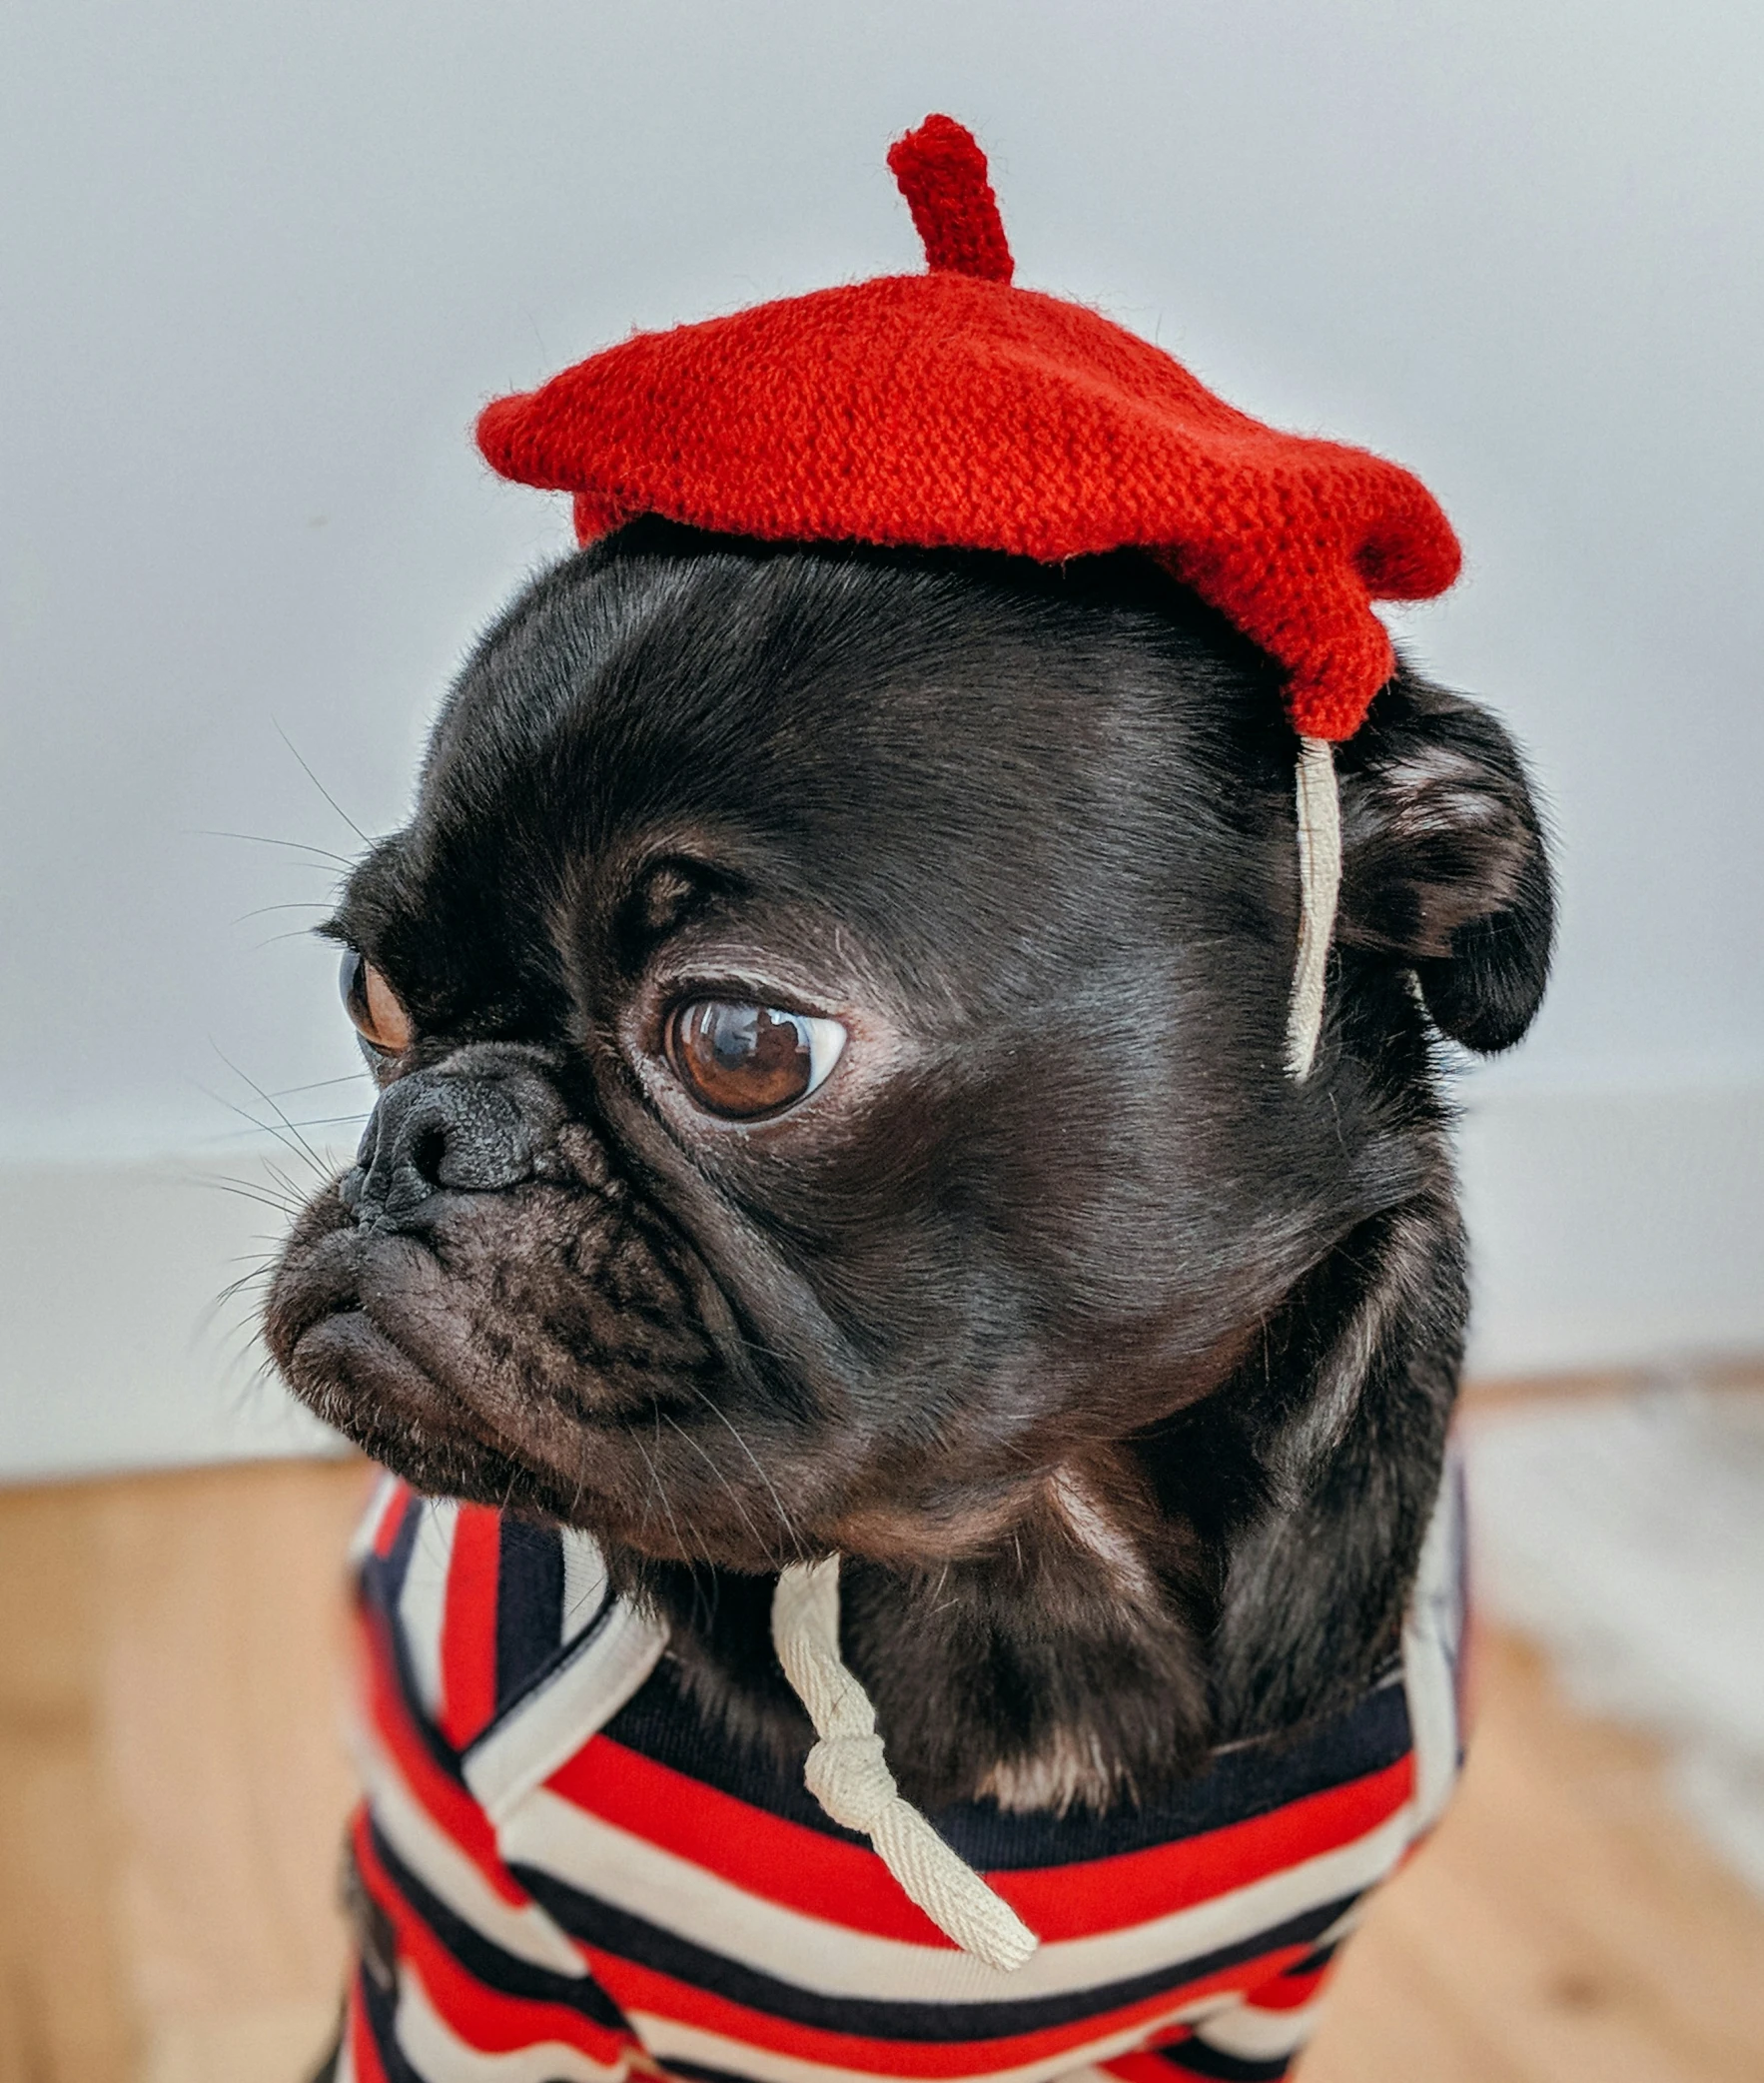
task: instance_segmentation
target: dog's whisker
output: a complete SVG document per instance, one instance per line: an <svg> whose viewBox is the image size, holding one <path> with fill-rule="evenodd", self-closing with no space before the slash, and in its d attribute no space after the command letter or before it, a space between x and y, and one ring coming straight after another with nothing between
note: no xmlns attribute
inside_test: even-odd
<svg viewBox="0 0 1764 2083"><path fill-rule="evenodd" d="M644 1461L653 1491L667 1520L677 1548L682 1556L689 1553L683 1541L677 1521L669 1504L655 1466L637 1431L633 1428L629 1436ZM645 1505L644 1522L646 1528L649 1515Z"/></svg>
<svg viewBox="0 0 1764 2083"><path fill-rule="evenodd" d="M726 1428L751 1465L770 1496L780 1523L792 1548L799 1557L804 1551L800 1537L777 1489L745 1439L725 1412L695 1383L687 1383L693 1393Z"/></svg>
<svg viewBox="0 0 1764 2083"><path fill-rule="evenodd" d="M273 1276L274 1268L273 1260L256 1265L224 1286L209 1306L212 1321L212 1314Z"/></svg>
<svg viewBox="0 0 1764 2083"><path fill-rule="evenodd" d="M221 1324L225 1313L242 1292L244 1281L235 1281L227 1285L207 1303L197 1316L192 1335L194 1343L205 1343ZM233 1325L232 1335L237 1337L242 1328L255 1337L255 1320L249 1320L245 1326ZM223 1360L228 1357L223 1350Z"/></svg>
<svg viewBox="0 0 1764 2083"><path fill-rule="evenodd" d="M297 909L308 911L328 911L333 907L323 900L291 900L259 906L237 917L232 923L237 927L261 917Z"/></svg>
<svg viewBox="0 0 1764 2083"><path fill-rule="evenodd" d="M268 1121L210 1089L203 1087L204 1096L231 1112L259 1133L270 1137L281 1145L288 1154L309 1165L323 1179L330 1178L330 1172L291 1123Z"/></svg>
<svg viewBox="0 0 1764 2083"><path fill-rule="evenodd" d="M704 1554L705 1545L689 1513L682 1512L684 1523L683 1533L670 1508L668 1515L682 1559ZM701 1606L705 1615L704 1624L707 1628L714 1618L715 1603L706 1591L700 1569L694 1564L689 1564L693 1589L693 1614L695 1623ZM660 1451L660 1421L663 1414L658 1403L651 1406L655 1425L655 1443L658 1456Z"/></svg>
<svg viewBox="0 0 1764 2083"><path fill-rule="evenodd" d="M325 785L277 719L271 717L272 724L284 743L320 794L338 816L365 845L372 846L375 842L345 810Z"/></svg>
<svg viewBox="0 0 1764 2083"><path fill-rule="evenodd" d="M203 1086L204 1096L225 1108L258 1132L272 1137L293 1153L294 1147L287 1134L275 1124L265 1121L249 1110Z"/></svg>
<svg viewBox="0 0 1764 2083"><path fill-rule="evenodd" d="M267 936L254 944L252 952L257 953L292 940L309 940L313 938L313 928L301 928Z"/></svg>
<svg viewBox="0 0 1764 2083"><path fill-rule="evenodd" d="M292 1201L297 1204L304 1198L298 1185L274 1160L264 1159L264 1170L280 1188L290 1196Z"/></svg>
<svg viewBox="0 0 1764 2083"><path fill-rule="evenodd" d="M211 1042L222 1062L252 1090L276 1115L321 1179L329 1179L331 1171L301 1133L281 1106L265 1089L229 1059L219 1047Z"/></svg>
<svg viewBox="0 0 1764 2083"><path fill-rule="evenodd" d="M670 1414L662 1413L669 1425L704 1462L730 1499L756 1544L763 1550L767 1545L741 1498L706 1449L686 1432Z"/></svg>
<svg viewBox="0 0 1764 2083"><path fill-rule="evenodd" d="M313 864L326 863L346 873L352 871L356 865L355 861L334 851L305 842L218 828L194 828L190 835L223 839L296 851L315 857Z"/></svg>
<svg viewBox="0 0 1764 2083"><path fill-rule="evenodd" d="M363 1068L349 1073L276 1090L272 1096L282 1099L347 1084L358 1084L368 1075Z"/></svg>
<svg viewBox="0 0 1764 2083"><path fill-rule="evenodd" d="M254 1202L290 1219L298 1214L304 1197L297 1195L286 1199L264 1189L261 1184L218 1175L199 1178L198 1183L214 1190Z"/></svg>

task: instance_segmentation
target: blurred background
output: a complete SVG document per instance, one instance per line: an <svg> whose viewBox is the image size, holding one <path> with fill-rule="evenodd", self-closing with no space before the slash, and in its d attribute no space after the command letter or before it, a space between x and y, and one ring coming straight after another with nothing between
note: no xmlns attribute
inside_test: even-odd
<svg viewBox="0 0 1764 2083"><path fill-rule="evenodd" d="M1569 1908L1508 1958L1486 1932L1475 1976L1508 1974L1530 2055L1482 2047L1464 2074L1757 2075L1764 2021L1730 1961L1764 1958L1746 1887L1764 1887L1764 877L1760 877L1764 522L1764 16L1741 4L1402 0L965 0L965 5L446 0L224 5L218 0L17 0L0 15L0 830L6 953L0 1012L0 1563L7 1602L20 1757L0 1857L20 1961L0 2024L0 2077L283 2076L336 1951L319 1897L343 1776L300 1655L323 1671L334 1555L357 1482L259 1371L250 1288L300 1180L352 1142L367 1101L327 950L308 933L361 837L401 821L428 717L476 632L518 583L569 546L564 504L492 480L468 440L476 409L637 328L921 264L883 151L931 108L971 123L989 154L1021 281L1098 304L1257 416L1390 454L1437 494L1467 545L1467 575L1446 599L1390 617L1410 656L1496 707L1529 751L1552 812L1563 893L1561 951L1544 1015L1513 1060L1462 1074L1462 1169L1476 1259L1473 1438L1489 1610L1522 1629L1491 1661L1526 1708L1514 1755L1566 1760L1515 1846L1591 1786L1576 1898L1652 1902L1595 1943ZM1379 2029L1341 2073L1456 2074L1409 2013L1433 1963L1378 1984ZM1718 1979L1669 2012L1623 2010L1665 1949ZM1600 1749L1589 1707L1666 1749ZM1592 1814L1631 1803L1621 1857ZM278 1675L251 1662L267 1633L288 1649Z"/></svg>

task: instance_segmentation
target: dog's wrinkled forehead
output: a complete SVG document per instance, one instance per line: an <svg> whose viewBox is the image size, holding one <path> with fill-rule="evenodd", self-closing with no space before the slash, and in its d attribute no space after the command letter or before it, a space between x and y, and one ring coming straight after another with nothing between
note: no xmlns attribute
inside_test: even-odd
<svg viewBox="0 0 1764 2083"><path fill-rule="evenodd" d="M1142 954L1147 920L1121 917L1123 894L1180 865L1247 913L1258 893L1242 888L1246 816L1277 826L1282 779L1272 750L1262 787L1243 786L1257 759L1239 675L1213 633L1115 594L906 561L698 548L663 552L624 545L574 558L539 583L488 636L458 685L434 735L414 824L358 877L349 908L413 992L453 998L417 1009L439 1025L508 1023L509 1000L560 1003L572 961L601 969L675 921L669 909L706 896L786 939L840 922L910 987L934 991L959 969L965 993L1045 991L1054 972L1105 953L1112 929ZM1184 667L1180 677L1145 664L1158 651ZM399 942L420 931L424 946L401 965Z"/></svg>

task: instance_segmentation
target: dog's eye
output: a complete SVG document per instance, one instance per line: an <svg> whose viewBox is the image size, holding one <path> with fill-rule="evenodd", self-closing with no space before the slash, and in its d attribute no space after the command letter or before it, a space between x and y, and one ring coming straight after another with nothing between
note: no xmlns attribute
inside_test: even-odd
<svg viewBox="0 0 1764 2083"><path fill-rule="evenodd" d="M383 1054L397 1055L409 1047L415 1032L412 1021L383 975L357 951L350 949L343 956L340 974L340 986L346 1009L363 1040L373 1049Z"/></svg>
<svg viewBox="0 0 1764 2083"><path fill-rule="evenodd" d="M696 1101L710 1112L730 1118L752 1118L776 1112L807 1096L821 1085L839 1060L847 1038L845 1027L833 1020L745 1002L700 999L678 1007L668 1022L664 1046L672 1069Z"/></svg>

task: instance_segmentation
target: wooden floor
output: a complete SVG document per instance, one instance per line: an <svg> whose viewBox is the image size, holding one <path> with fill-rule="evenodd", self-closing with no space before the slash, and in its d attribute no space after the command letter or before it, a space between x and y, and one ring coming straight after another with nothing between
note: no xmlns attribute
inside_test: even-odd
<svg viewBox="0 0 1764 2083"><path fill-rule="evenodd" d="M339 1828L351 1791L337 1731L340 1557L365 1481L355 1467L285 1465L0 1494L0 2083L296 2083L325 2037L341 1973L342 1942L331 1904ZM1462 1793L1435 1839L1374 1903L1365 1931L1348 1950L1304 2083L1758 2083L1764 2076L1764 1907L1696 1847L1663 1799L1647 1746L1567 1711L1535 1657L1514 1640L1483 1640L1480 1723Z"/></svg>

